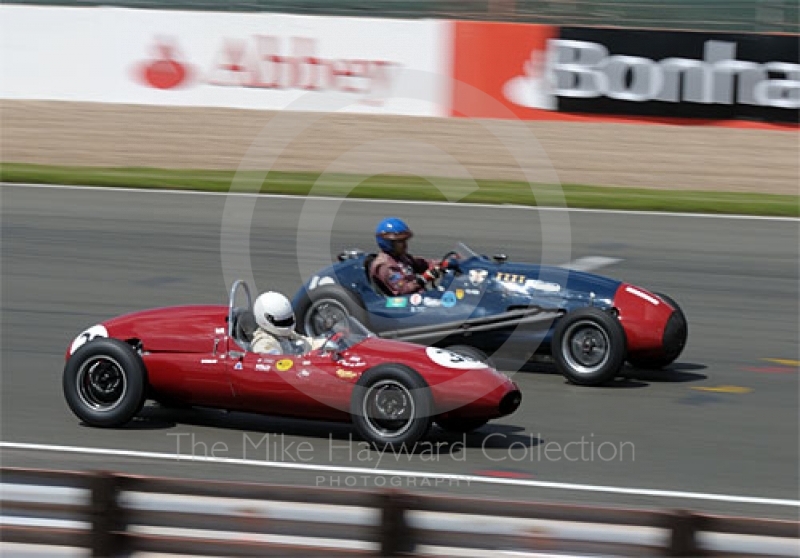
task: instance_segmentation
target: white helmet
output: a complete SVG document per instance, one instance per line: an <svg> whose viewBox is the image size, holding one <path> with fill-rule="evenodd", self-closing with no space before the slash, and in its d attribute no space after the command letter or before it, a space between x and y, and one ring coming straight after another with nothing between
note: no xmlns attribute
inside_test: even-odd
<svg viewBox="0 0 800 558"><path fill-rule="evenodd" d="M280 293L270 291L259 296L254 303L253 311L256 322L262 328L275 336L286 337L290 336L294 329L295 323L294 312L289 299Z"/></svg>

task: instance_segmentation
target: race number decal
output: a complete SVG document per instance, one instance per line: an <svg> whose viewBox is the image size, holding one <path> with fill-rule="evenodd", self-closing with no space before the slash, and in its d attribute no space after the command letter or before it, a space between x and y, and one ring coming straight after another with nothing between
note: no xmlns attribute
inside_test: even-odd
<svg viewBox="0 0 800 558"><path fill-rule="evenodd" d="M486 365L476 360L465 357L444 349L432 347L428 347L426 351L429 358L438 365L449 368L466 370L469 369L476 369L485 368Z"/></svg>
<svg viewBox="0 0 800 558"><path fill-rule="evenodd" d="M108 333L106 329L103 325L94 325L77 336L72 343L70 350L70 354L72 354L83 345L97 337L108 337Z"/></svg>

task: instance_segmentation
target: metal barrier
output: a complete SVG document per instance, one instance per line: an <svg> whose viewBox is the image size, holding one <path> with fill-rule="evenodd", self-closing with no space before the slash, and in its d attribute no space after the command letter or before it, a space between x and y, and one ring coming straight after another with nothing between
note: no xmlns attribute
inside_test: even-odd
<svg viewBox="0 0 800 558"><path fill-rule="evenodd" d="M800 30L800 5L796 0L330 0L17 0L13 3L78 6L107 5L135 8L240 11L264 11L319 15L367 16L371 17L440 18L529 22L543 22L558 25L607 25L617 27L641 27L711 31L796 32Z"/></svg>
<svg viewBox="0 0 800 558"><path fill-rule="evenodd" d="M0 538L3 544L34 544L91 549L92 556L114 556L150 552L237 556L287 556L316 554L329 556L406 555L422 552L440 555L471 549L480 551L551 552L632 556L797 555L800 521L790 521L728 517L681 511L661 511L505 501L388 491L371 491L152 477L108 472L81 472L2 468L2 488Z"/></svg>

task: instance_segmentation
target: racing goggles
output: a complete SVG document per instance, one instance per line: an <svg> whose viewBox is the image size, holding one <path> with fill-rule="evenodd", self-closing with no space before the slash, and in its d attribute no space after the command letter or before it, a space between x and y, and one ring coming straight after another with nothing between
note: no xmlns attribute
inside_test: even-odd
<svg viewBox="0 0 800 558"><path fill-rule="evenodd" d="M283 319L276 319L272 316L266 313L265 315L267 319L273 326L281 328L292 327L295 325L295 319L293 314L287 318Z"/></svg>
<svg viewBox="0 0 800 558"><path fill-rule="evenodd" d="M407 240L413 237L414 235L412 231L408 230L409 231L397 232L384 232L379 234L378 236L384 239L392 241L398 241Z"/></svg>

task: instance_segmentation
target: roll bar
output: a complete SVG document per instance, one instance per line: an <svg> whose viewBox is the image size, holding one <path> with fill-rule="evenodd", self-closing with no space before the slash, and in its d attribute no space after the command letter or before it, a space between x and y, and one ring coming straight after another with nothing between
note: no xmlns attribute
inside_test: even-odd
<svg viewBox="0 0 800 558"><path fill-rule="evenodd" d="M233 313L235 306L235 302L236 296L240 287L244 290L247 298L247 307L248 309L252 307L252 297L248 284L243 280L236 280L232 285L229 295L228 322L228 337L234 337L233 325Z"/></svg>

